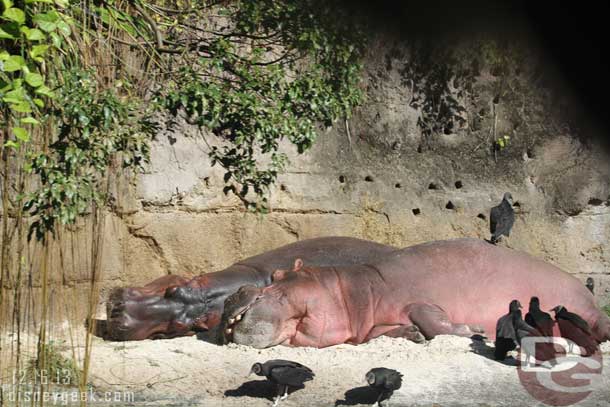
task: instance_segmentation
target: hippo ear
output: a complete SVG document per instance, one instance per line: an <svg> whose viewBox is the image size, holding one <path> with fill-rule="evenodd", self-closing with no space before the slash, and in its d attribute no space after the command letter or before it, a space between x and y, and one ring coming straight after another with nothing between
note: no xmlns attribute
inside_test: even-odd
<svg viewBox="0 0 610 407"><path fill-rule="evenodd" d="M297 258L294 263L293 270L293 272L296 272L301 271L304 265L303 260L299 258Z"/></svg>
<svg viewBox="0 0 610 407"><path fill-rule="evenodd" d="M275 270L272 275L272 281L275 282L281 280L283 280L286 276L288 272L285 270L277 269L279 270Z"/></svg>

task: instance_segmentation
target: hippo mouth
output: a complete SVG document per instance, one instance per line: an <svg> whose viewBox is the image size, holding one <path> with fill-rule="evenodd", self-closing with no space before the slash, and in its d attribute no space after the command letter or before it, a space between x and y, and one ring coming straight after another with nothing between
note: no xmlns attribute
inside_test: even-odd
<svg viewBox="0 0 610 407"><path fill-rule="evenodd" d="M295 335L297 326L302 319L302 315L296 315L289 302L282 299L280 292L273 289L273 285L263 288L251 286L244 286L226 300L222 323L218 339L221 344L232 342L260 349L281 344L290 345L292 339Z"/></svg>
<svg viewBox="0 0 610 407"><path fill-rule="evenodd" d="M228 342L232 342L233 338L233 333L237 324L241 321L246 313L250 308L253 305L251 304L246 307L240 312L228 318L226 326L224 333L225 337Z"/></svg>
<svg viewBox="0 0 610 407"><path fill-rule="evenodd" d="M233 342L233 336L236 327L253 305L260 301L263 297L262 290L253 286L245 286L240 288L237 292L228 297L225 303L223 322L220 333L222 335L223 343Z"/></svg>
<svg viewBox="0 0 610 407"><path fill-rule="evenodd" d="M185 301L183 291L174 287L161 294L144 295L137 290L129 289L117 289L112 292L107 303L107 330L104 338L109 340L120 341L150 339L162 339L194 334L198 331L207 329L208 311L207 301Z"/></svg>

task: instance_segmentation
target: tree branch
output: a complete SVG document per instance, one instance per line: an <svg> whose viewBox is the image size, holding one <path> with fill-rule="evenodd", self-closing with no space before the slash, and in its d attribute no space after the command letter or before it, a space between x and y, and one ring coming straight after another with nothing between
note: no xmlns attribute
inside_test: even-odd
<svg viewBox="0 0 610 407"><path fill-rule="evenodd" d="M134 0L130 0L130 4L141 14L144 19L149 25L154 35L156 41L157 49L162 49L164 42L162 34L159 29L156 23L144 9Z"/></svg>

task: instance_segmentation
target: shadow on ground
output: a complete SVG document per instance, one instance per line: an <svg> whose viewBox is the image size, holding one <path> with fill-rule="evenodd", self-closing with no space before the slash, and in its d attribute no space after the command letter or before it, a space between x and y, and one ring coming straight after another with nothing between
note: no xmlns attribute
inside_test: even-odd
<svg viewBox="0 0 610 407"><path fill-rule="evenodd" d="M241 384L238 388L225 391L224 395L227 397L244 397L244 396L256 398L265 398L272 401L277 395L277 386L267 380L253 380ZM304 386L296 388L293 387L288 390L289 395L296 391L304 388Z"/></svg>
<svg viewBox="0 0 610 407"><path fill-rule="evenodd" d="M483 337L478 335L476 335L472 337L471 336L472 342L470 345L473 353L480 355L493 361L502 364L509 366L517 366L517 360L510 356L505 359L501 361L495 359L494 354L494 347L488 346Z"/></svg>
<svg viewBox="0 0 610 407"><path fill-rule="evenodd" d="M371 405L375 404L379 395L378 391L374 389L369 386L363 386L351 389L344 393L344 400L338 400L335 402L335 406L340 406L347 405L349 406L365 404L366 405ZM389 397L385 396L379 401L385 400Z"/></svg>

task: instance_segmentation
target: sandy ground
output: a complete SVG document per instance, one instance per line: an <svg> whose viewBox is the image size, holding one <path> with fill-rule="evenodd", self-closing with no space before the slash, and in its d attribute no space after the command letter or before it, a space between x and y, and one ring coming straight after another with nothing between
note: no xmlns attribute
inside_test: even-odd
<svg viewBox="0 0 610 407"><path fill-rule="evenodd" d="M98 389L117 391L134 391L136 405L269 406L275 389L261 377L246 375L254 362L278 358L296 360L315 370L316 376L304 389L295 391L281 406L302 406L371 405L377 396L365 387L364 375L371 368L381 366L397 369L404 374L403 386L389 401L391 406L458 406L465 405L519 406L540 404L528 394L520 384L515 366L491 360L492 350L482 342L453 336L440 336L425 344L417 344L401 339L382 337L360 346L342 345L323 349L278 347L260 350L233 344L222 347L207 343L194 337L163 340L132 342L105 342L96 338L91 369L91 381ZM578 406L610 406L610 342L601 346L604 352L604 373L595 380L593 393Z"/></svg>
<svg viewBox="0 0 610 407"><path fill-rule="evenodd" d="M254 375L246 377L253 363L279 358L297 361L313 369L317 376L304 389L296 390L280 406L371 406L378 395L365 386L364 375L369 369L380 366L397 369L404 375L402 388L395 393L389 401L389 406L522 406L543 405L530 396L520 383L514 358L502 363L492 360L493 348L483 342L454 336L440 336L424 344L416 344L403 339L382 337L360 346L342 345L323 349L278 347L260 350L239 345L217 346L192 337L166 340L127 342L109 342L94 338L89 381L98 394L107 392L120 398L121 402L98 402L90 405L177 406L271 406L275 388L263 378ZM593 381L594 392L578 406L610 406L610 341L602 344L604 372ZM66 349L65 355L82 354L82 349ZM133 395L133 401L126 403L125 394ZM36 354L31 348L24 356ZM36 344L32 337L29 345Z"/></svg>

